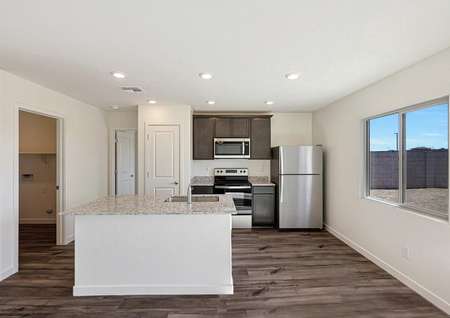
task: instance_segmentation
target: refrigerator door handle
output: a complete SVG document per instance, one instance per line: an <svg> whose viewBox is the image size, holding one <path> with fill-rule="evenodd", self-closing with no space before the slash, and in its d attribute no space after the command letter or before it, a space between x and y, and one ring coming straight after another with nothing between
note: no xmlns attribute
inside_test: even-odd
<svg viewBox="0 0 450 318"><path fill-rule="evenodd" d="M284 156L283 154L283 150L281 147L279 155L279 173L283 174L284 172L284 167L283 160Z"/></svg>
<svg viewBox="0 0 450 318"><path fill-rule="evenodd" d="M280 148L279 159L279 168L281 173L283 173L284 169L284 165L283 160L284 156L283 152L283 148ZM283 203L284 190L283 183L283 178L284 177L280 176L280 196L279 200L280 204Z"/></svg>
<svg viewBox="0 0 450 318"><path fill-rule="evenodd" d="M279 200L280 204L283 203L284 190L282 177L280 179L280 196Z"/></svg>

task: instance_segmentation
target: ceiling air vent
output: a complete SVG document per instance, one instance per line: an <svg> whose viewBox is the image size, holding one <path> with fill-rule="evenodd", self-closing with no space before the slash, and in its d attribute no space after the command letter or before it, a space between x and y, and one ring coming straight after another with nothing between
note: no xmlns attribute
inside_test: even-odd
<svg viewBox="0 0 450 318"><path fill-rule="evenodd" d="M142 89L138 87L122 87L120 88L124 91L136 93L142 92Z"/></svg>

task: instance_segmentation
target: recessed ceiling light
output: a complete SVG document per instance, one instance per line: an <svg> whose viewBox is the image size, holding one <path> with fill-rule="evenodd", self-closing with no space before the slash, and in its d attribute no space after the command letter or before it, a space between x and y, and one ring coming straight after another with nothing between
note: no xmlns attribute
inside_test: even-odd
<svg viewBox="0 0 450 318"><path fill-rule="evenodd" d="M213 100L209 100L208 99L207 104L212 105L214 105L216 102Z"/></svg>
<svg viewBox="0 0 450 318"><path fill-rule="evenodd" d="M124 79L126 77L124 73L118 72L111 72L112 76L118 79Z"/></svg>
<svg viewBox="0 0 450 318"><path fill-rule="evenodd" d="M158 102L154 100L148 100L148 103L151 104L155 104Z"/></svg>
<svg viewBox="0 0 450 318"><path fill-rule="evenodd" d="M295 80L299 78L300 74L296 73L288 73L284 76L288 79L291 80Z"/></svg>
<svg viewBox="0 0 450 318"><path fill-rule="evenodd" d="M112 109L117 110L121 107L118 106L112 106Z"/></svg>
<svg viewBox="0 0 450 318"><path fill-rule="evenodd" d="M266 103L264 104L269 105L273 105L274 103L274 101L271 101L269 100L264 102Z"/></svg>
<svg viewBox="0 0 450 318"><path fill-rule="evenodd" d="M199 73L199 77L206 80L209 80L213 78L212 74L208 73Z"/></svg>

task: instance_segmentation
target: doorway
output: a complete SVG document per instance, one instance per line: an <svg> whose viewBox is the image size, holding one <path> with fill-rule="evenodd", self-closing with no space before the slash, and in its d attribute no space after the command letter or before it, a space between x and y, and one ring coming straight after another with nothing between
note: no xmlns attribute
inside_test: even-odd
<svg viewBox="0 0 450 318"><path fill-rule="evenodd" d="M60 167L61 161L59 139L61 134L60 130L61 124L59 119L19 108L18 115L18 151L18 195L19 203L18 207L19 217L19 247L31 244L62 244L61 219L59 212L62 206L59 188Z"/></svg>
<svg viewBox="0 0 450 318"><path fill-rule="evenodd" d="M116 196L121 195L132 195L136 194L136 158L137 160L136 151L136 129L117 129L113 131L114 141L112 148L113 150L113 155L111 167L112 169L112 187L111 194Z"/></svg>
<svg viewBox="0 0 450 318"><path fill-rule="evenodd" d="M180 154L179 125L147 125L146 130L145 157L145 193L156 198L166 198L174 195L178 195L180 190Z"/></svg>

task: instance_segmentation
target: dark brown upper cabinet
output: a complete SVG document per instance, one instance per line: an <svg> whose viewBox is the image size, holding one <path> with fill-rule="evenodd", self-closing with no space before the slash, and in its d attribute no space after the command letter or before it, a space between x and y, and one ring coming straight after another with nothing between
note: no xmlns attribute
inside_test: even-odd
<svg viewBox="0 0 450 318"><path fill-rule="evenodd" d="M216 118L216 122L215 135L216 138L246 138L250 137L250 127L249 118Z"/></svg>
<svg viewBox="0 0 450 318"><path fill-rule="evenodd" d="M271 159L271 115L246 116L212 115L193 115L193 160L210 160L214 159L214 138L250 138L250 159L259 159L266 160Z"/></svg>
<svg viewBox="0 0 450 318"><path fill-rule="evenodd" d="M193 159L198 160L209 160L214 159L213 149L214 145L213 140L214 140L215 126L215 118L209 117L193 117Z"/></svg>
<svg viewBox="0 0 450 318"><path fill-rule="evenodd" d="M261 118L251 118L251 143L250 147L251 153L251 159L271 159L271 121L270 117L265 117Z"/></svg>

